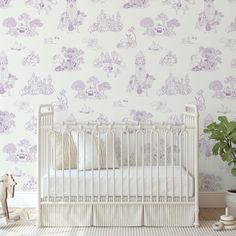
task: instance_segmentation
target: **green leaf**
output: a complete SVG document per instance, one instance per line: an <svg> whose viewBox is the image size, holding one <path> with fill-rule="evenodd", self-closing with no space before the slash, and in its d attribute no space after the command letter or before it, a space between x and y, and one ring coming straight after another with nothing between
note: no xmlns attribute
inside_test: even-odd
<svg viewBox="0 0 236 236"><path fill-rule="evenodd" d="M219 142L215 144L212 149L213 155L218 155L219 150L220 146L220 143Z"/></svg>
<svg viewBox="0 0 236 236"><path fill-rule="evenodd" d="M236 144L236 132L231 134L227 137L235 144Z"/></svg>
<svg viewBox="0 0 236 236"><path fill-rule="evenodd" d="M228 162L232 161L233 157L232 153L232 149L229 149L228 151L223 154L225 155L222 155L222 160Z"/></svg>
<svg viewBox="0 0 236 236"><path fill-rule="evenodd" d="M231 174L234 176L236 176L236 168L235 167L231 169Z"/></svg>
<svg viewBox="0 0 236 236"><path fill-rule="evenodd" d="M220 122L225 123L229 123L227 117L225 116L219 116L218 119Z"/></svg>

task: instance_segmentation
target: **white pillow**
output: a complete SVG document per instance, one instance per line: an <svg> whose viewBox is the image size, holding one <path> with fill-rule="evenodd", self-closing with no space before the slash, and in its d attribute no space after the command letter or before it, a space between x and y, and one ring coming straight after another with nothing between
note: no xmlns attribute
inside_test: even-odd
<svg viewBox="0 0 236 236"><path fill-rule="evenodd" d="M75 144L78 150L79 156L79 170L83 170L100 169L105 169L106 167L106 162L108 165L108 168L113 168L113 161L112 150L110 150L112 146L112 140L108 137L108 149L106 154L106 137L104 134L100 135L100 139L98 141L98 137L91 133L87 132L85 137L83 133L79 133L75 131L72 131L72 136ZM114 155L114 168L118 168L119 167L116 155ZM84 142L85 140L85 144L84 146ZM108 159L108 163L107 163L107 159Z"/></svg>

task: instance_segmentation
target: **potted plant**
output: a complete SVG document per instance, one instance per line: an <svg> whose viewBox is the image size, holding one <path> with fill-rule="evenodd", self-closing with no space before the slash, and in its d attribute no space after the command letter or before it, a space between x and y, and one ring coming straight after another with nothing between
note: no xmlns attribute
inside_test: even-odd
<svg viewBox="0 0 236 236"><path fill-rule="evenodd" d="M212 149L212 151L213 155L220 156L225 163L226 161L230 167L231 165L231 174L236 177L236 122L234 121L230 121L224 116L219 116L218 119L219 122L214 122L208 125L206 129L204 129L204 133L208 134L210 139L215 140L216 143L214 145ZM231 214L235 217L236 217L236 189L234 190L228 190L225 198L227 207L228 207Z"/></svg>

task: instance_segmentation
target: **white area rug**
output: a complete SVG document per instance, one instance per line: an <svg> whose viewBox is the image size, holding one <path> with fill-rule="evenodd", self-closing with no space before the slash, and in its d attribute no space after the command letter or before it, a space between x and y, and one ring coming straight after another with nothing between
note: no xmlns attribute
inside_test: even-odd
<svg viewBox="0 0 236 236"><path fill-rule="evenodd" d="M213 231L211 227L212 221L201 221L201 227L197 228L157 228L141 227L121 228L117 227L113 228L96 227L82 228L37 228L35 225L35 221L31 220L24 223L13 223L6 226L4 225L0 225L0 236L48 236L46 235L53 236L212 236L236 236L236 230L231 231L227 230L218 232Z"/></svg>

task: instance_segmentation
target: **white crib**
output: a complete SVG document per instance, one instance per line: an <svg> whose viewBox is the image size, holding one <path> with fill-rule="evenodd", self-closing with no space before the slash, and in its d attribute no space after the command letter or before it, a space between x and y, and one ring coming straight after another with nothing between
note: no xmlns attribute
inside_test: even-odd
<svg viewBox="0 0 236 236"><path fill-rule="evenodd" d="M110 124L88 123L80 123L76 121L66 121L61 124L54 123L53 105L41 105L39 109L38 132L38 205L39 210L38 225L46 227L55 226L199 226L198 169L198 113L195 105L187 105L183 114L183 124L138 123L116 123Z"/></svg>

